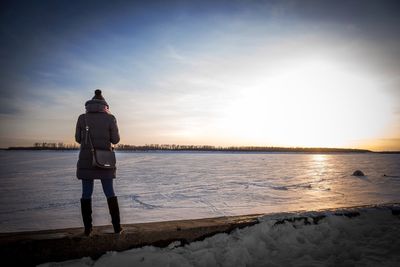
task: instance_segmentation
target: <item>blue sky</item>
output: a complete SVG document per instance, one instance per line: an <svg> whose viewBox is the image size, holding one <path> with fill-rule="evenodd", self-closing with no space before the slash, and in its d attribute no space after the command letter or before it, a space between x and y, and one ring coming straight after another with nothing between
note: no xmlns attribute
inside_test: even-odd
<svg viewBox="0 0 400 267"><path fill-rule="evenodd" d="M0 118L2 126L0 133L0 146L27 145L37 141L61 141L72 144L76 117L83 112L85 101L92 97L94 88L101 89L120 125L123 143L137 144L162 143L227 145L327 146L356 147L391 150L400 149L400 25L398 16L400 5L394 1L255 1L12 1L1 4L1 59Z"/></svg>

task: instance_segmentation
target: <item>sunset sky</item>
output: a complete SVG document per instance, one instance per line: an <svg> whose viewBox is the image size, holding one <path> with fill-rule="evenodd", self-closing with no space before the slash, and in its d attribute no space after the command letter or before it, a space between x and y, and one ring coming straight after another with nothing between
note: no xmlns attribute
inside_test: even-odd
<svg viewBox="0 0 400 267"><path fill-rule="evenodd" d="M60 1L2 1L0 10L0 84L0 147L31 145L40 141L73 143L76 119L84 110L84 103L93 96L94 89L100 88L119 124L122 144L184 144L280 146L342 147L378 150L400 150L400 1L173 1Z"/></svg>

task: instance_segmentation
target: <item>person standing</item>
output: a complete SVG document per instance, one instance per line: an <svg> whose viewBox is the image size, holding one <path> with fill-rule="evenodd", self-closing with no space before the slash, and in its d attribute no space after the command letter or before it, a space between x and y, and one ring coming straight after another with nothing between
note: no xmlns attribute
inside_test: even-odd
<svg viewBox="0 0 400 267"><path fill-rule="evenodd" d="M92 148L112 151L112 144L117 144L120 140L119 132L116 119L109 111L109 106L102 95L102 91L96 88L94 97L85 103L86 113L79 116L76 126L75 139L80 145L80 149L79 158L77 164L77 178L82 181L82 185L81 210L84 227L84 234L88 236L92 233L92 196L95 179L100 179L105 196L106 196L112 223L115 233L120 233L122 230L120 223L120 215L118 201L117 197L114 192L113 183L113 179L116 178L116 167L104 169L93 165Z"/></svg>

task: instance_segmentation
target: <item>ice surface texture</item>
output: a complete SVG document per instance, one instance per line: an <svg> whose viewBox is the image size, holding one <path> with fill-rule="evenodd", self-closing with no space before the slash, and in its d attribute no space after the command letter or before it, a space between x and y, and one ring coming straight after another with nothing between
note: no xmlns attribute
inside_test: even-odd
<svg viewBox="0 0 400 267"><path fill-rule="evenodd" d="M132 223L248 214L320 209L392 202L400 202L400 154L337 154L243 153L133 153L117 152L117 179L115 179L115 191L119 199L122 223ZM82 227L79 203L81 195L81 184L75 175L78 151L0 151L0 232L78 227ZM100 182L96 180L93 198L93 225L105 225L110 223L106 200L102 191ZM356 169L362 170L367 175L363 177L351 176Z"/></svg>

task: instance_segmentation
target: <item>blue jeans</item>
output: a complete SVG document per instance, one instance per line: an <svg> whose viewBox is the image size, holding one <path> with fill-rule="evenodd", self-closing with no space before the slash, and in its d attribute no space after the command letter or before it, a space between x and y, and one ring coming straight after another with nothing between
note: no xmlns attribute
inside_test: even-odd
<svg viewBox="0 0 400 267"><path fill-rule="evenodd" d="M91 179L89 180L82 179L82 199L91 199L91 197L93 192L94 184L94 180ZM114 197L115 195L113 187L113 179L101 179L102 186L103 190L104 193L107 198Z"/></svg>

